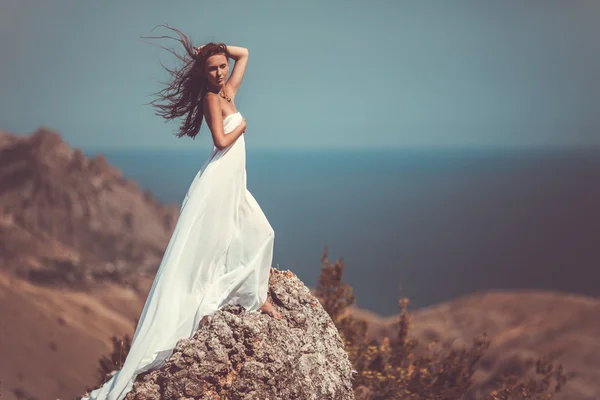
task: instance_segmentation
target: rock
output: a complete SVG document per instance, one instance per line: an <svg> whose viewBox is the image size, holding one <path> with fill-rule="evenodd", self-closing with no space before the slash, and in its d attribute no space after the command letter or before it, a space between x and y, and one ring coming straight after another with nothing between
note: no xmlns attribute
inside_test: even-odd
<svg viewBox="0 0 600 400"><path fill-rule="evenodd" d="M180 340L171 356L160 369L147 372L138 376L127 399L236 399L240 400L273 399L289 400L293 399L338 400L354 399L352 387L352 367L333 321L307 287L291 272L272 269L270 285L270 299L284 318L280 321L259 312L247 312L240 305L228 305L206 319L191 338Z"/></svg>

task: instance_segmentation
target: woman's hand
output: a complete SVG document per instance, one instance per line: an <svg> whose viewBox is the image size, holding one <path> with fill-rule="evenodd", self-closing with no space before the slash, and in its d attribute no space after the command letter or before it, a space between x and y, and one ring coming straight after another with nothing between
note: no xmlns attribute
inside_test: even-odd
<svg viewBox="0 0 600 400"><path fill-rule="evenodd" d="M244 117L242 121L240 124L242 127L242 133L245 133L246 127L246 120Z"/></svg>
<svg viewBox="0 0 600 400"><path fill-rule="evenodd" d="M195 55L198 56L200 54L200 50L206 45L203 45L196 47L194 50Z"/></svg>

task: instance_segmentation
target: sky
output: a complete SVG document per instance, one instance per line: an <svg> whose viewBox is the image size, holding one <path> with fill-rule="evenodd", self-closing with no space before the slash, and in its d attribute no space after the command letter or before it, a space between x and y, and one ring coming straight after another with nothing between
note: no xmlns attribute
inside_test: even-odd
<svg viewBox="0 0 600 400"><path fill-rule="evenodd" d="M175 57L157 44L183 51L178 41L145 39L141 36L175 34L164 28L151 29L163 23L188 33L196 46L212 40L249 48L249 64L235 103L247 122L246 141L248 147L284 149L309 148L494 148L581 147L600 146L600 2L594 0L416 1L385 0L219 1L181 1L0 0L0 130L27 136L42 125L59 132L71 146L84 149L181 148L213 145L205 123L196 140L175 137L180 121L165 122L149 104L168 76L159 63L172 67L179 65Z"/></svg>

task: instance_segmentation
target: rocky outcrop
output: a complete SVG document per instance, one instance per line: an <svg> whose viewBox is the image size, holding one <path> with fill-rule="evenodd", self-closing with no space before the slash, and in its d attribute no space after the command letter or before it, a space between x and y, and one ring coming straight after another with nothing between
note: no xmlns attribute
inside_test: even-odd
<svg viewBox="0 0 600 400"><path fill-rule="evenodd" d="M62 279L71 285L83 279L115 278L129 269L151 269L159 263L177 220L179 209L178 205L163 205L141 190L136 183L123 177L120 170L109 165L103 154L88 158L78 149L72 150L57 133L42 127L30 136L20 137L0 132L0 244L0 266L41 283L49 283Z"/></svg>
<svg viewBox="0 0 600 400"><path fill-rule="evenodd" d="M171 356L161 368L138 376L127 399L198 399L205 400L228 399L247 400L266 399L339 400L354 399L352 388L352 368L337 330L330 317L310 291L294 274L288 271L283 272L272 269L270 285L270 299L278 308L284 319L278 320L257 312L247 312L240 306L227 306L206 319L191 338L180 340Z"/></svg>

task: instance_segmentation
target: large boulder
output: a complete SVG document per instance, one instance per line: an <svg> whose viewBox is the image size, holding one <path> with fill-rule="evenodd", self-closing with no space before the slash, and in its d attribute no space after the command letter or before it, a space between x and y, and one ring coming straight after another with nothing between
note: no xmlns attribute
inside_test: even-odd
<svg viewBox="0 0 600 400"><path fill-rule="evenodd" d="M269 297L284 319L278 320L259 312L247 312L240 306L226 306L201 323L198 330L191 338L180 340L171 356L160 369L147 372L138 376L131 392L127 395L127 399L234 399L238 400L277 399L285 400L298 399L341 400L354 399L352 387L352 367L337 330L330 317L307 287L291 272L272 269Z"/></svg>

